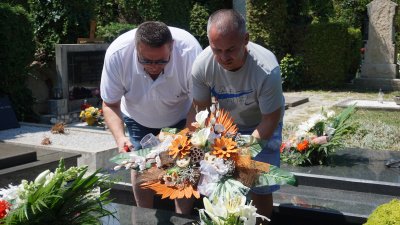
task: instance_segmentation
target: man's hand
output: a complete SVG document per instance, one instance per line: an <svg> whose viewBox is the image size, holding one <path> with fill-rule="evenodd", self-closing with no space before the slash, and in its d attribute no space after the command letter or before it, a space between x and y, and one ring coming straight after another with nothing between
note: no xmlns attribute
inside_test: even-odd
<svg viewBox="0 0 400 225"><path fill-rule="evenodd" d="M123 137L117 140L118 151L121 153L133 151L134 147L130 141L128 137Z"/></svg>
<svg viewBox="0 0 400 225"><path fill-rule="evenodd" d="M195 118L197 112L204 110L210 107L211 105L211 99L208 101L201 102L199 101L193 100L192 106L189 112L188 113L186 121L186 127L189 128L190 131L193 131L197 128L193 126L192 123L196 121Z"/></svg>

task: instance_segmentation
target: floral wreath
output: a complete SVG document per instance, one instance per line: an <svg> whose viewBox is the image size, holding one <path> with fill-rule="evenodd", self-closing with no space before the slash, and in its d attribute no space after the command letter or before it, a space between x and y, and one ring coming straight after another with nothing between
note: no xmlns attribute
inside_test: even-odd
<svg viewBox="0 0 400 225"><path fill-rule="evenodd" d="M109 160L118 164L114 169L118 170L122 168L139 170L139 183L142 188L151 189L163 198L176 199L206 196L212 199L217 196L224 195L228 192L235 194L246 195L251 187L288 184L297 185L294 175L270 164L253 160L252 157L256 156L262 149L260 144L252 135L241 135L228 112L219 108L219 103L211 105L210 110L197 112L193 126L197 128L192 132L187 128L179 131L175 128L163 128L158 137L161 142L158 146L125 153L120 153Z"/></svg>

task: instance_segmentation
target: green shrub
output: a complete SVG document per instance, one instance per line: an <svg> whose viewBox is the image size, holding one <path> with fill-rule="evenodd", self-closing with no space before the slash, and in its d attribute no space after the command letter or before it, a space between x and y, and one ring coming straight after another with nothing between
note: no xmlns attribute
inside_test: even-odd
<svg viewBox="0 0 400 225"><path fill-rule="evenodd" d="M283 58L286 52L286 46L288 42L287 40L286 42L287 32L286 26L287 22L287 14L286 7L287 9L286 1L276 0L267 1L261 0L255 0L251 1L246 1L247 17L247 25L251 40L267 48L273 52L277 57L279 59Z"/></svg>
<svg viewBox="0 0 400 225"><path fill-rule="evenodd" d="M208 39L207 36L207 25L209 14L209 13L206 7L197 3L196 2L191 11L190 27L190 31L197 39L203 48L204 48L209 45Z"/></svg>
<svg viewBox="0 0 400 225"><path fill-rule="evenodd" d="M372 213L369 217L367 221L364 225L400 225L400 200L398 199L394 199L388 203L383 204L377 207Z"/></svg>
<svg viewBox="0 0 400 225"><path fill-rule="evenodd" d="M161 1L162 5L161 6L161 13L160 20L166 23L167 25L181 28L187 30L188 32L190 28L191 10L193 6L193 2L190 0L170 0L166 1Z"/></svg>
<svg viewBox="0 0 400 225"><path fill-rule="evenodd" d="M119 10L121 21L118 22L124 22L134 24L139 24L145 21L156 20L161 20L162 8L162 0L145 0L147 1L139 0L116 0L118 3Z"/></svg>
<svg viewBox="0 0 400 225"><path fill-rule="evenodd" d="M347 50L347 55L346 53L347 58L346 62L347 62L346 68L348 68L347 73L346 81L348 82L355 78L355 76L357 72L360 67L361 61L361 57L360 50L363 46L361 30L354 28L350 27L347 29L349 41L349 47Z"/></svg>
<svg viewBox="0 0 400 225"><path fill-rule="evenodd" d="M284 90L297 90L301 88L302 88L302 78L304 74L304 65L302 57L298 56L292 56L291 54L287 54L281 61L280 65L282 77L283 86Z"/></svg>
<svg viewBox="0 0 400 225"><path fill-rule="evenodd" d="M342 85L346 82L349 63L348 62L349 59L347 55L350 47L350 40L346 25L330 23L326 24L319 23L315 24L312 24L307 28L304 46L304 52L305 76L304 82L309 87L323 88L325 89L338 87Z"/></svg>
<svg viewBox="0 0 400 225"><path fill-rule="evenodd" d="M29 120L32 115L33 117L32 107L34 100L31 92L25 85L28 74L27 68L33 60L35 47L33 40L33 33L32 24L28 17L27 12L20 6L13 7L8 4L0 3L0 47L1 51L0 56L0 96L7 95L10 97L14 110L16 113L18 120Z"/></svg>
<svg viewBox="0 0 400 225"><path fill-rule="evenodd" d="M360 0L356 1L352 0L332 0L332 4L334 9L334 14L330 20L333 22L345 23L349 25L348 26L352 27L361 28L363 24L362 24L366 18L367 8L367 4L373 0Z"/></svg>
<svg viewBox="0 0 400 225"><path fill-rule="evenodd" d="M116 0L96 0L96 3L94 9L95 18L94 18L96 21L98 26L104 26L109 24L112 22L121 22L122 20L120 17L120 7Z"/></svg>
<svg viewBox="0 0 400 225"><path fill-rule="evenodd" d="M55 56L55 44L71 44L76 42L79 37L89 37L90 20L94 19L94 10L95 0L71 0L67 1L61 0L29 0L31 13L34 23L35 40L37 44L36 55L36 59L41 62L46 62L53 61Z"/></svg>
<svg viewBox="0 0 400 225"><path fill-rule="evenodd" d="M3 0L0 2L4 3L8 3L13 6L19 5L21 6L26 10L30 9L29 8L27 0Z"/></svg>
<svg viewBox="0 0 400 225"><path fill-rule="evenodd" d="M116 39L117 37L126 32L132 29L136 28L136 25L123 23L113 23L113 22L105 26L99 26L96 33L97 37L102 38L107 42L110 43Z"/></svg>

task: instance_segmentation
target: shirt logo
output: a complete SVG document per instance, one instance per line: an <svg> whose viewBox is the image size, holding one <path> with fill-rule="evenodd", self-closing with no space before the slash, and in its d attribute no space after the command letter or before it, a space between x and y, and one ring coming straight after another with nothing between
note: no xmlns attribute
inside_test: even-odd
<svg viewBox="0 0 400 225"><path fill-rule="evenodd" d="M237 93L218 93L215 89L215 87L214 86L211 90L212 95L216 97L217 99L221 100L223 99L238 98L245 95L249 94L253 92L253 90L245 91L241 91Z"/></svg>

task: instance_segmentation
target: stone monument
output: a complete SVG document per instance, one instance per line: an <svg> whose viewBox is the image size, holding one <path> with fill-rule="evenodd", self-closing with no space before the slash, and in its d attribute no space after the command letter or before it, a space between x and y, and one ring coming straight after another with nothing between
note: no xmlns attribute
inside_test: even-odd
<svg viewBox="0 0 400 225"><path fill-rule="evenodd" d="M396 13L397 4L389 0L374 0L367 5L369 19L368 30L368 39L365 46L364 60L361 66L361 77L356 79L356 85L367 88L389 90L400 90L400 82L398 70L396 51L395 42L394 17Z"/></svg>

